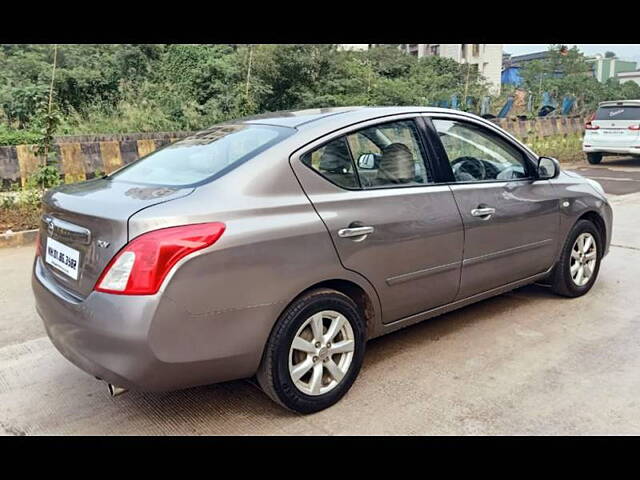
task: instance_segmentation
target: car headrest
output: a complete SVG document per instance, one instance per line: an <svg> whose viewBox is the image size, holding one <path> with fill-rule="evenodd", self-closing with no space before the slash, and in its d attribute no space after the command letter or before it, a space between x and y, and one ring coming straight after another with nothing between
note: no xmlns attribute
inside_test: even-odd
<svg viewBox="0 0 640 480"><path fill-rule="evenodd" d="M393 143L383 148L378 174L379 178L388 182L395 183L407 183L415 180L415 168L413 156L409 148L405 145L401 143Z"/></svg>

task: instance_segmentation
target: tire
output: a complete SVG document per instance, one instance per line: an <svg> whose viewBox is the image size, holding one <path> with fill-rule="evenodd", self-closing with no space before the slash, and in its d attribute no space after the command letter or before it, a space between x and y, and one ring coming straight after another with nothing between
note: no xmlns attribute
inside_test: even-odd
<svg viewBox="0 0 640 480"><path fill-rule="evenodd" d="M358 375L364 356L366 340L366 326L362 313L351 298L335 290L323 288L310 291L292 302L279 318L268 340L260 367L256 375L259 385L268 396L277 403L293 411L305 414L316 412L328 408L340 400L348 391ZM337 339L332 347L347 345L351 337L353 341L353 349L351 353L339 353L331 355L326 347L332 340ZM316 348L319 342L315 342L318 336L313 333L312 318L321 319L324 334L320 349ZM340 315L346 322L333 339L328 339L329 329ZM315 353L292 349L293 340L311 340L302 346L315 348ZM313 366L295 383L292 377L293 367L300 367L299 372L304 370L311 362ZM335 365L343 367L341 381L336 381L329 370ZM320 378L320 388L314 392L303 391L307 384L310 388L319 385L315 378Z"/></svg>
<svg viewBox="0 0 640 480"><path fill-rule="evenodd" d="M584 295L591 289L597 278L603 251L603 242L600 233L594 224L587 220L580 220L574 226L569 233L565 242L560 258L555 266L552 274L550 278L551 288L553 292L559 295L567 297L578 297ZM587 282L582 285L577 284L571 269L572 264L580 263L575 257L572 261L572 253L576 245L578 237L589 234L595 243L595 264L591 269L591 274Z"/></svg>
<svg viewBox="0 0 640 480"><path fill-rule="evenodd" d="M587 160L589 164L593 164L593 165L602 163L601 162L603 157L603 153L587 153Z"/></svg>

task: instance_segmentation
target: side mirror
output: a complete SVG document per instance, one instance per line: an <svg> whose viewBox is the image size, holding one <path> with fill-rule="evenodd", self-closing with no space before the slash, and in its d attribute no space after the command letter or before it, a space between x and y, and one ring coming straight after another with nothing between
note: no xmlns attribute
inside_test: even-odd
<svg viewBox="0 0 640 480"><path fill-rule="evenodd" d="M359 169L364 170L372 170L376 168L376 155L372 153L362 154L358 159L357 164Z"/></svg>
<svg viewBox="0 0 640 480"><path fill-rule="evenodd" d="M549 157L540 157L538 160L537 174L539 179L551 179L555 178L559 175L560 171L560 167L559 163L556 159Z"/></svg>

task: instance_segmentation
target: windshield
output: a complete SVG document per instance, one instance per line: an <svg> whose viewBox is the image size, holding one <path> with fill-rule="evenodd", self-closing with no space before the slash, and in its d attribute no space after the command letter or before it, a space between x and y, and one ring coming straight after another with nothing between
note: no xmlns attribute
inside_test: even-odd
<svg viewBox="0 0 640 480"><path fill-rule="evenodd" d="M111 178L122 181L169 186L184 186L196 184L223 174L244 161L274 145L294 132L291 128L262 125L238 124L217 126L172 144L145 157L112 174Z"/></svg>
<svg viewBox="0 0 640 480"><path fill-rule="evenodd" d="M597 111L594 120L640 120L640 106L613 106L609 107L600 107Z"/></svg>

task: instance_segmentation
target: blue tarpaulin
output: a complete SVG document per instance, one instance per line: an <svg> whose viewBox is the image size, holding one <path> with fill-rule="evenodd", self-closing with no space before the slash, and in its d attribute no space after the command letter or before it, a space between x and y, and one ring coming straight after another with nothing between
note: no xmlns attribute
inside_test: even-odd
<svg viewBox="0 0 640 480"><path fill-rule="evenodd" d="M569 96L565 96L563 99L562 103L561 112L562 115L568 115L571 111L574 104L575 99L574 98Z"/></svg>
<svg viewBox="0 0 640 480"><path fill-rule="evenodd" d="M520 76L520 67L509 67L502 72L501 79L501 84L509 84L519 86L522 84L522 79Z"/></svg>
<svg viewBox="0 0 640 480"><path fill-rule="evenodd" d="M546 106L557 107L556 103L549 92L543 92L542 97L542 106Z"/></svg>
<svg viewBox="0 0 640 480"><path fill-rule="evenodd" d="M500 111L498 115L498 118L506 118L510 111L512 107L514 102L514 98L513 96L509 96L505 104Z"/></svg>

